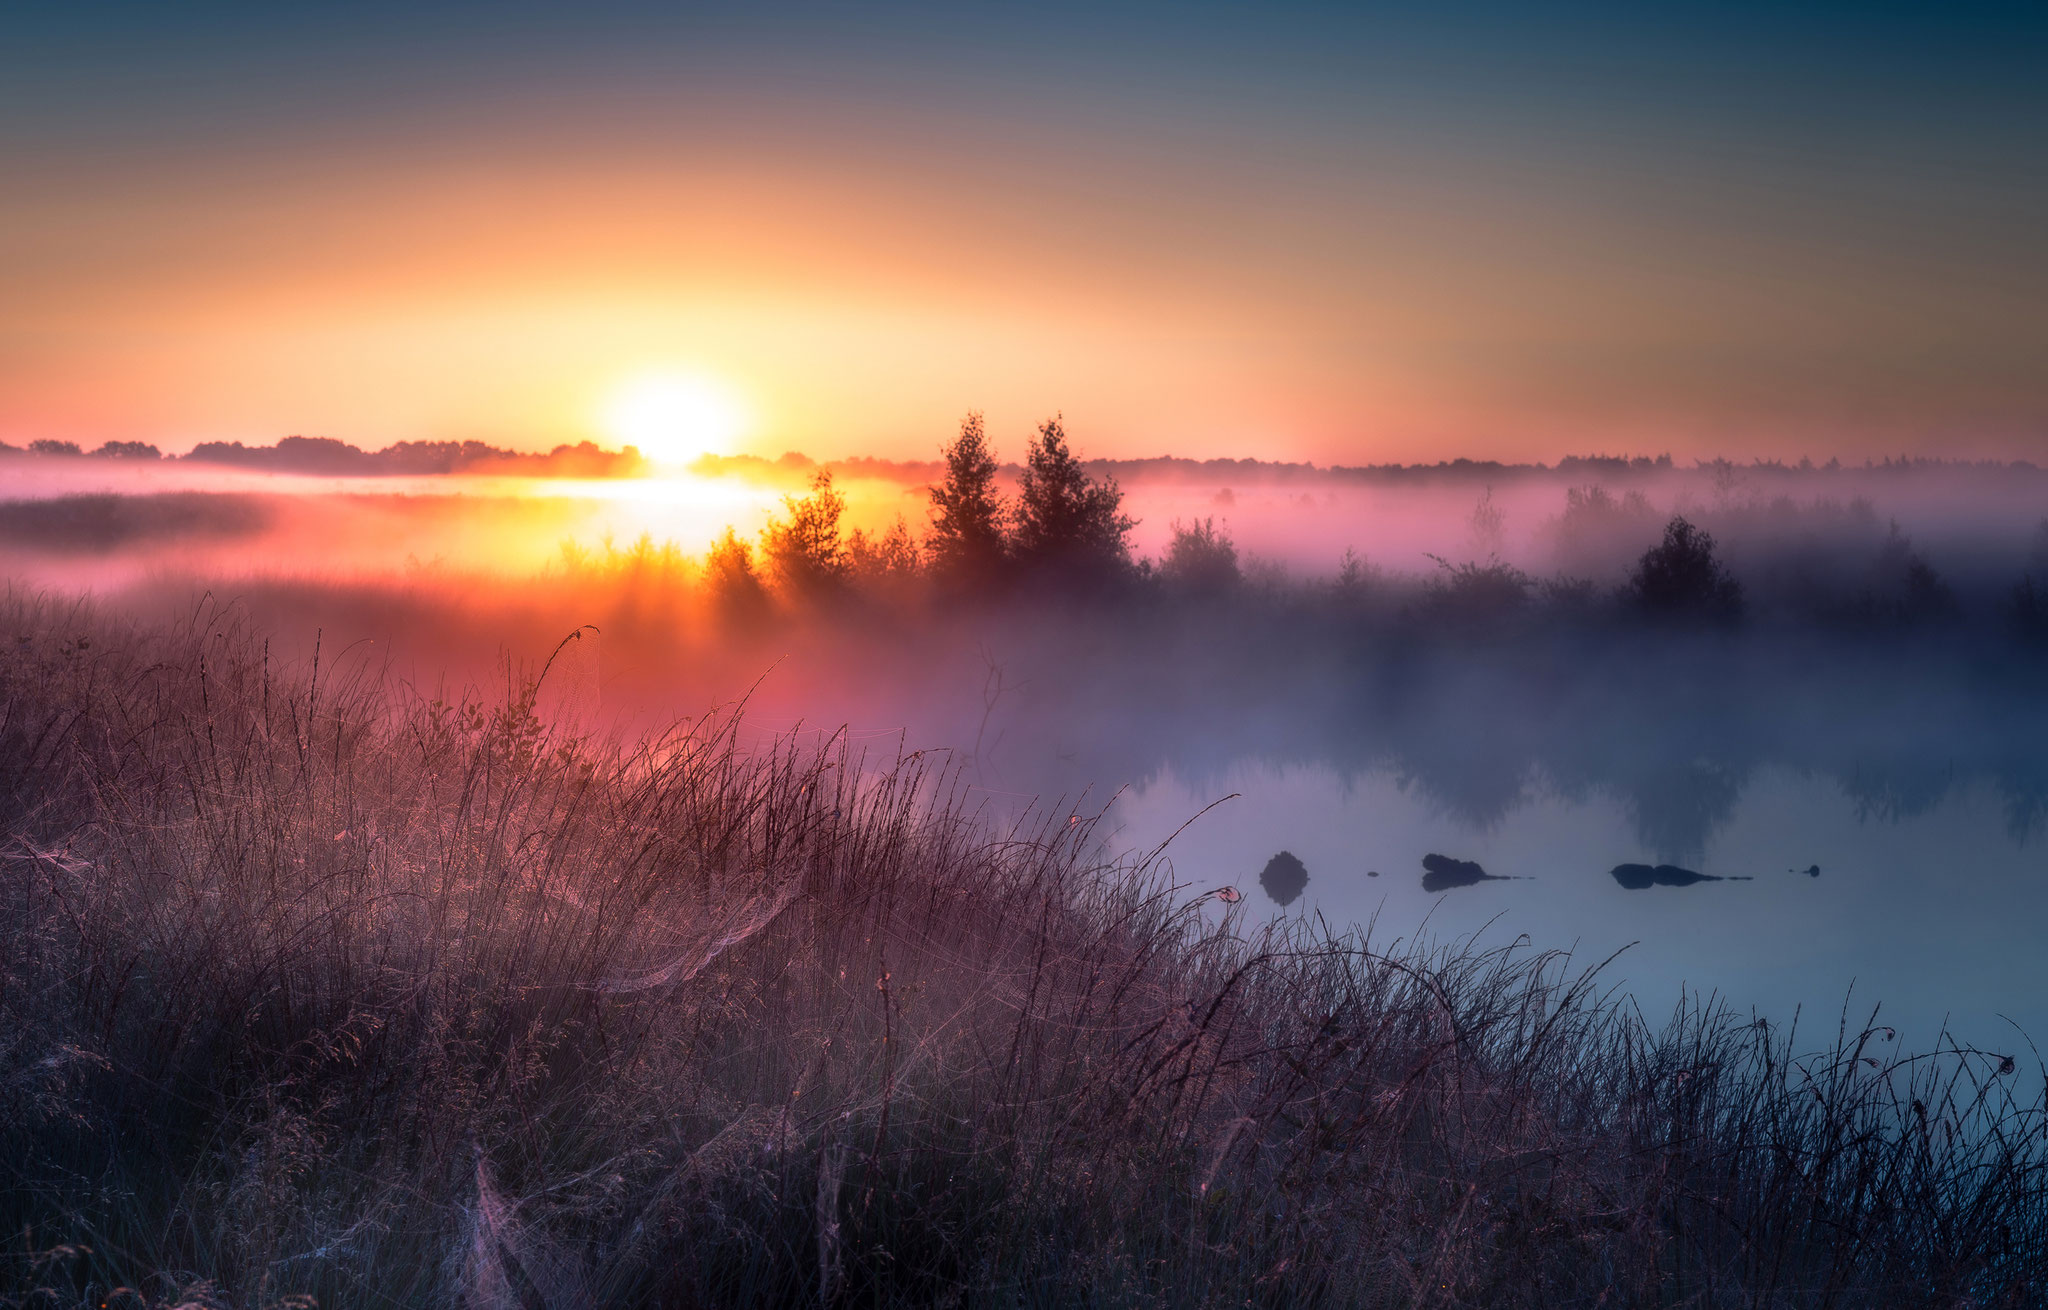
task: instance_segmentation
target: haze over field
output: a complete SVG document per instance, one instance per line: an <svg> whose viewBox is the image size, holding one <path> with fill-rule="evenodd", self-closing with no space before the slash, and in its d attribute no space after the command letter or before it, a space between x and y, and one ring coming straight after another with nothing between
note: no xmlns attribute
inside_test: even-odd
<svg viewBox="0 0 2048 1310"><path fill-rule="evenodd" d="M105 3L0 11L0 1307L310 1310L317 1306L1261 1307L2020 1310L2048 1299L2048 398L2048 9L2000 5L813 4Z"/></svg>

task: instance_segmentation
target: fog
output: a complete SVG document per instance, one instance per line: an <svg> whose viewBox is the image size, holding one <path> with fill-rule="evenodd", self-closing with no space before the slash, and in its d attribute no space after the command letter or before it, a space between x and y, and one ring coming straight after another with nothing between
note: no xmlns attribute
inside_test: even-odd
<svg viewBox="0 0 2048 1310"><path fill-rule="evenodd" d="M1259 913L1391 919L1399 931L1528 933L1542 946L1650 944L1620 976L1655 997L1707 985L1763 1007L1838 1003L1855 978L1927 1027L2017 1012L2048 1023L2037 955L2013 925L2037 920L2048 800L2048 474L2031 468L1925 464L1823 469L1582 462L1565 469L1316 470L1281 465L1097 464L1120 480L1142 570L1107 587L960 592L870 553L829 596L762 584L743 596L705 568L704 551L729 524L747 541L809 487L814 465L756 462L674 479L332 478L20 457L1 464L0 566L16 589L82 596L99 610L155 621L246 625L281 658L321 658L403 680L424 695L498 695L538 677L542 709L568 730L627 734L738 707L747 739L842 733L877 760L937 750L993 815L1032 808L1103 815L1111 843L1154 846L1219 799L1170 849L1188 881L1241 884ZM1739 613L1674 622L1629 601L1624 588L1676 515L1703 529L1740 592ZM834 468L846 533L923 532L928 470L866 463ZM1205 574L1169 562L1175 534L1200 520L1235 554ZM1427 873L1424 856L1475 863L1484 876ZM1951 889L1937 907L1906 905L1933 886Z"/></svg>
<svg viewBox="0 0 2048 1310"><path fill-rule="evenodd" d="M720 477L560 481L460 477L323 479L191 467L17 457L0 461L0 568L17 588L48 589L159 617L230 608L283 644L360 647L408 678L460 687L540 665L571 630L583 629L590 727L645 725L748 697L754 722L851 727L961 752L989 787L1032 793L1137 782L1168 766L1197 778L1246 756L1326 764L1345 774L1391 766L1457 814L1486 825L1512 809L1532 768L1564 787L1625 786L1647 841L1674 859L1696 853L1731 778L1764 761L1825 772L1879 809L1910 813L1954 778L1990 777L2012 797L2014 830L2030 832L2039 808L2034 751L2011 748L2034 703L2040 656L2024 579L2048 586L2048 472L1937 464L1825 470L1758 466L1351 470L1173 464L1120 466L1133 548L1149 571L1109 594L956 595L906 575L859 576L831 598L767 592L743 614L702 574L702 551L729 523L747 540L807 486L810 467L768 466ZM1634 622L1615 597L1674 514L1703 527L1743 593L1740 623L1702 628ZM878 538L899 521L921 534L927 500L921 480L840 474L844 530ZM1227 574L1181 579L1160 568L1175 529L1206 519L1235 549Z"/></svg>

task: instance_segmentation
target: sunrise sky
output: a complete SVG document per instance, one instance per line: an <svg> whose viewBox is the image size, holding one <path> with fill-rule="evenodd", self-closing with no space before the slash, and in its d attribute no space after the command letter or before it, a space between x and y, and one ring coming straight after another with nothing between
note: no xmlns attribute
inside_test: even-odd
<svg viewBox="0 0 2048 1310"><path fill-rule="evenodd" d="M2048 11L2036 5L1605 7L960 6L870 7L247 5L12 5L0 19L0 440L268 441L297 432L359 443L470 437L522 448L635 438L754 452L930 458L968 408L984 409L1002 455L1054 409L1088 454L1243 455L1349 463L1645 450L1687 455L2048 454Z"/></svg>

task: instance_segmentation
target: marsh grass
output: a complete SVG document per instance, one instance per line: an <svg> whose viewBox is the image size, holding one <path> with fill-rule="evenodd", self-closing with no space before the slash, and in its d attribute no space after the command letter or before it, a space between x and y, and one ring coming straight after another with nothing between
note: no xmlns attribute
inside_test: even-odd
<svg viewBox="0 0 2048 1310"><path fill-rule="evenodd" d="M430 699L333 653L283 668L259 636L215 615L175 628L127 627L85 609L18 597L7 606L0 685L0 1300L17 1305L799 1305L2038 1305L2048 1254L2043 1102L2004 1053L1954 1048L1901 1057L1883 1030L1846 1023L1824 1047L1695 999L1651 1025L1578 961L1523 949L1395 945L1302 919L1264 928L1172 881L1169 852L1105 859L1090 822L1058 804L1019 822L980 813L939 757L864 758L840 741L742 751L728 715L625 744L557 734L536 714L537 680L511 677L500 695Z"/></svg>

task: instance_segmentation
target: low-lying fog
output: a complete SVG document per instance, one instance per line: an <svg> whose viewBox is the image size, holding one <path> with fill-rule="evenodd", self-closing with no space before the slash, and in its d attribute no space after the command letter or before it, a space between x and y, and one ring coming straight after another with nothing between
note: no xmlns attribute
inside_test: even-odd
<svg viewBox="0 0 2048 1310"><path fill-rule="evenodd" d="M572 630L541 687L547 712L582 730L628 731L746 699L753 734L841 729L879 761L906 749L945 748L993 813L1033 804L1099 814L1116 844L1148 848L1227 794L1168 847L1177 874L1199 890L1228 882L1247 893L1236 912L1376 921L1380 935L1483 933L1597 956L1638 941L1611 969L1650 1012L1670 1006L1681 982L1780 1014L1802 1004L1833 1021L1853 980L1852 1023L1874 1003L1924 1046L1946 1015L1969 1040L2012 1042L1998 1015L2048 1034L2048 967L2035 939L2048 907L2048 472L2023 467L1691 468L1590 461L1560 470L1319 471L1278 467L1120 466L1136 555L1164 563L1177 529L1207 519L1234 544L1234 568L1198 574L1168 568L1091 596L948 593L884 561L829 600L769 594L736 606L698 562L728 523L746 539L806 488L809 468L762 465L719 477L559 481L494 478L311 478L155 464L15 457L0 462L0 569L17 588L93 595L93 604L158 620L250 624L281 654L323 652L436 690L531 675ZM1679 626L1648 621L1619 592L1675 514L1706 530L1743 595L1739 617ZM919 535L928 501L916 473L841 467L845 528L881 540L900 516Z"/></svg>

